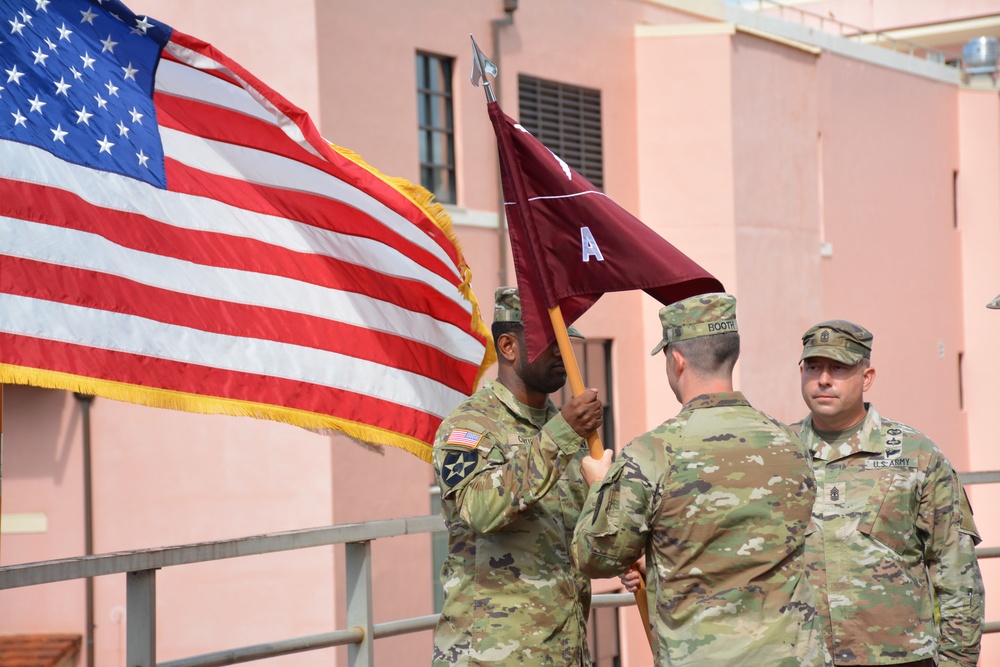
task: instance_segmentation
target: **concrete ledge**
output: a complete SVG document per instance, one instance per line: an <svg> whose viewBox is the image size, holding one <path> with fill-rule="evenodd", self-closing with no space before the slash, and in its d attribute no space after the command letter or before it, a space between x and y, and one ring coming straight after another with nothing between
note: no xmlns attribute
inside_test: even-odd
<svg viewBox="0 0 1000 667"><path fill-rule="evenodd" d="M708 19L733 24L739 30L771 39L777 38L880 66L959 86L962 81L962 72L957 68L940 63L878 47L789 20L747 10L739 6L717 0L647 0L647 2Z"/></svg>

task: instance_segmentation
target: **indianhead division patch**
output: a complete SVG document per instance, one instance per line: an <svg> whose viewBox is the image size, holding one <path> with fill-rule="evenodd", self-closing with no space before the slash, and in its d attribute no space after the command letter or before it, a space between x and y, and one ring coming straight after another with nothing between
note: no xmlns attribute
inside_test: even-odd
<svg viewBox="0 0 1000 667"><path fill-rule="evenodd" d="M476 448L479 444L483 437L483 434L478 433L464 429L454 429L447 439L446 444L456 444L472 448Z"/></svg>
<svg viewBox="0 0 1000 667"><path fill-rule="evenodd" d="M479 457L477 451L473 450L448 450L445 455L442 465L442 481L444 485L450 488L455 486L464 480L476 468Z"/></svg>

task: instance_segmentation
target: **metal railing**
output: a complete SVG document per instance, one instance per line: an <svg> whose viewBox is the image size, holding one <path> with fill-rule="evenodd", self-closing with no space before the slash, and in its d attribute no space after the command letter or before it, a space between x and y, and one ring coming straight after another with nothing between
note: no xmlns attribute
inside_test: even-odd
<svg viewBox="0 0 1000 667"><path fill-rule="evenodd" d="M807 27L817 28L822 31L861 43L870 44L946 66L961 69L961 59L953 53L922 45L908 40L895 38L885 32L868 30L862 27L841 21L830 16L826 16L772 0L729 0L727 1L747 10L774 15L783 20L794 21Z"/></svg>
<svg viewBox="0 0 1000 667"><path fill-rule="evenodd" d="M434 628L438 614L374 624L372 611L371 542L376 539L445 531L440 515L430 515L284 532L219 541L80 557L0 567L0 590L116 574L126 574L126 658L128 667L217 667L312 650L347 645L349 667L374 667L374 640ZM161 663L156 663L156 571L161 568L239 557L340 544L345 545L347 615L347 628L326 633L225 650ZM635 603L634 596L627 594L594 595L592 608L619 607Z"/></svg>
<svg viewBox="0 0 1000 667"><path fill-rule="evenodd" d="M374 667L374 640L382 638L433 629L438 619L437 614L373 624L371 542L377 539L443 531L444 525L439 514L292 531L187 545L121 552L0 567L0 590L116 574L126 574L126 658L130 667L218 667L305 651L347 645L349 667ZM347 628L326 633L225 650L161 663L156 663L156 571L161 568L232 558L339 544L345 545L346 573ZM592 608L619 607L635 604L635 598L629 594L594 595ZM961 474L962 482L968 485L1000 482L1000 471ZM977 558L1000 558L1000 547L976 549ZM988 633L1000 632L1000 622L988 622L983 630Z"/></svg>

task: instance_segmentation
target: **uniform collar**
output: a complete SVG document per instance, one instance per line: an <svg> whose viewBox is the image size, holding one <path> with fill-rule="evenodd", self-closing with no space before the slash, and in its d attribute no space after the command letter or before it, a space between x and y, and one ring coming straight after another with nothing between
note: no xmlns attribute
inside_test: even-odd
<svg viewBox="0 0 1000 667"><path fill-rule="evenodd" d="M485 385L507 408L509 411L520 419L531 423L541 429L557 409L549 399L546 408L542 411L533 409L519 401L506 386L497 380L488 380ZM539 423L532 417L532 413L539 413L543 411L546 415L546 422Z"/></svg>
<svg viewBox="0 0 1000 667"><path fill-rule="evenodd" d="M861 429L849 440L836 448L823 440L817 435L810 414L803 422L802 436L807 448L813 452L814 458L829 461L859 453L882 454L884 450L884 439L880 437L882 428L880 415L870 403L866 403L867 412Z"/></svg>
<svg viewBox="0 0 1000 667"><path fill-rule="evenodd" d="M682 411L723 406L749 406L749 403L741 392L736 391L732 392L725 392L702 394L690 400L683 406Z"/></svg>

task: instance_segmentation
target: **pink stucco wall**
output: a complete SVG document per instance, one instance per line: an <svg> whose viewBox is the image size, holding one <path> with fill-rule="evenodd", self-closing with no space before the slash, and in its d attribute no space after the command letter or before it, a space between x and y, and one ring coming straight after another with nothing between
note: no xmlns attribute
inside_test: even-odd
<svg viewBox="0 0 1000 667"><path fill-rule="evenodd" d="M78 435L79 413L73 410L73 400L69 393L7 386L4 390L4 474L3 513L10 514L45 512L48 530L44 532L1 536L0 563L5 564L71 557L84 554L84 534L82 512L81 442ZM37 589L16 589L0 593L0 625L5 633L26 631L33 627L52 632L81 632L84 597L84 583L73 581L46 585Z"/></svg>
<svg viewBox="0 0 1000 667"><path fill-rule="evenodd" d="M743 352L738 367L738 386L761 408L789 422L806 414L798 388L799 338L808 326L823 319L846 318L861 322L875 333L876 384L869 396L882 413L917 426L937 441L959 471L996 469L990 415L999 398L991 380L1000 361L993 351L1000 324L983 306L1000 288L997 272L997 92L961 92L955 87L827 53L817 55L750 35L721 33L713 35L669 34L638 39L641 215L650 224L671 223L657 229L715 272L738 297ZM980 486L972 492L985 547L996 530L989 510L995 492ZM650 422L676 408L662 396L653 365L649 365L647 401ZM997 660L995 636L986 638L982 665ZM996 567L984 560L988 591L996 587ZM957 216L952 184L960 171ZM960 404L959 354L965 367ZM986 618L995 618L997 606L990 605Z"/></svg>
<svg viewBox="0 0 1000 667"><path fill-rule="evenodd" d="M960 470L968 469L964 419L959 410L958 354L962 351L961 258L952 197L953 174L957 166L957 90L953 87L831 55L819 63L824 72L821 100L824 146L824 212L826 239L833 247L833 256L822 264L824 315L860 321L874 333L873 363L879 373L870 396L883 414L915 425L936 440ZM920 385L934 390L916 391L913 372L919 368Z"/></svg>
<svg viewBox="0 0 1000 667"><path fill-rule="evenodd" d="M330 479L332 449L329 438L284 425L236 418L182 414L96 399L91 407L94 549L96 553L181 544L332 524ZM261 556L162 570L158 577L159 658L164 660L270 640L331 630L333 607L329 592L333 575L330 549L314 549L281 556ZM4 535L0 560L5 564L83 555L82 409L70 393L8 385L4 390L5 464L4 513L45 512L49 529L43 534ZM0 627L4 633L83 632L84 593L82 581L0 592ZM95 652L98 665L124 664L125 584L123 575L95 578ZM311 664L300 656L288 664Z"/></svg>
<svg viewBox="0 0 1000 667"><path fill-rule="evenodd" d="M823 318L819 255L821 154L818 88L821 78L816 55L753 36L737 33L733 38L734 216L736 227L738 297L741 338L745 352L741 357L742 385L751 401L769 413L789 421L800 418L803 412L796 367L801 349L800 337L807 327Z"/></svg>
<svg viewBox="0 0 1000 667"><path fill-rule="evenodd" d="M677 38L645 37L637 38L637 111L640 137L639 148L640 218L718 278L728 290L739 293L735 264L736 251L733 214L731 59L728 34ZM646 418L642 430L649 430L677 412L678 406L667 385L663 358L647 356L662 336L657 315L660 304L647 297L642 300L644 364ZM696 161L684 160L683 155L699 155Z"/></svg>
<svg viewBox="0 0 1000 667"><path fill-rule="evenodd" d="M996 378L1000 376L1000 356L996 347L1000 336L1000 312L983 308L984 304L1000 293L1000 263L997 258L1000 247L1000 157L996 149L1000 144L1000 99L995 91L965 90L959 94L959 152L958 207L963 253L963 304L965 311L965 338L963 372L965 381L964 410L968 420L969 470L1000 470L1000 450L997 446L995 415L1000 399ZM1000 484L970 487L969 491L985 547L1000 547L1000 526L995 508L1000 507ZM1000 586L1000 563L995 559L979 561L987 580L987 620L1000 618L1000 596L994 593ZM990 651L980 663L986 665L1000 662L1000 637L990 634L984 643Z"/></svg>

